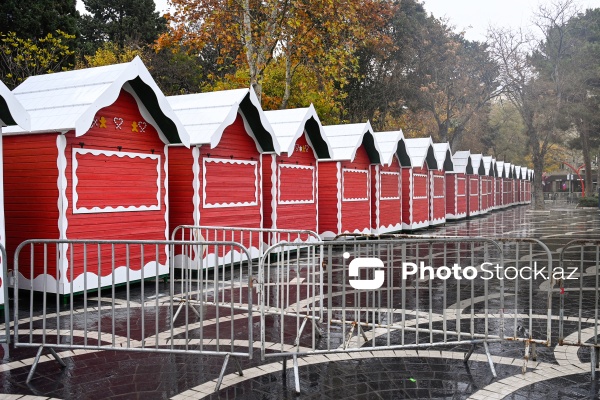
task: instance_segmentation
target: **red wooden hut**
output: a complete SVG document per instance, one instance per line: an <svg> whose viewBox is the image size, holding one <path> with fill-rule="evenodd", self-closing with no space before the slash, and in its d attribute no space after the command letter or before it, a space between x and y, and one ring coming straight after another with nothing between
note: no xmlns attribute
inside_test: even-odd
<svg viewBox="0 0 600 400"><path fill-rule="evenodd" d="M492 172L492 210L498 209L499 207L498 203L499 199L498 190L498 169L497 162L495 158L492 158L491 168Z"/></svg>
<svg viewBox="0 0 600 400"><path fill-rule="evenodd" d="M513 166L514 174L513 184L514 196L514 204L521 204L521 167L517 165Z"/></svg>
<svg viewBox="0 0 600 400"><path fill-rule="evenodd" d="M528 173L528 168L526 167L521 167L521 177L520 181L521 191L520 203L522 204L526 204L528 203L527 198L527 185L526 185Z"/></svg>
<svg viewBox="0 0 600 400"><path fill-rule="evenodd" d="M504 199L503 202L506 207L513 205L513 198L514 194L513 187L513 171L512 164L505 162L504 167L504 172L503 181L504 185L503 192Z"/></svg>
<svg viewBox="0 0 600 400"><path fill-rule="evenodd" d="M373 134L378 147L381 151L381 164L371 164L371 223L372 233L377 234L400 231L402 228L402 220L401 215L402 206L401 191L402 187L401 182L401 165L397 153L398 151L405 152L403 132L399 131L377 132Z"/></svg>
<svg viewBox="0 0 600 400"><path fill-rule="evenodd" d="M371 186L370 172L371 164L381 164L380 152L374 139L370 122L365 123L327 126L323 127L327 140L331 146L332 154L331 160L319 161L318 193L319 215L319 234L324 239L330 239L341 233L362 233L366 234L371 232Z"/></svg>
<svg viewBox="0 0 600 400"><path fill-rule="evenodd" d="M16 125L25 130L30 130L30 118L28 113L4 84L0 80L0 243L6 247L5 232L4 199L3 159L2 161L3 149L1 136L3 127L12 126ZM5 283L3 279L3 274L0 274L0 308L4 305L5 300L4 295Z"/></svg>
<svg viewBox="0 0 600 400"><path fill-rule="evenodd" d="M278 143L273 136L273 131L252 88L238 89L167 97L169 103L190 135L191 150L181 146L170 148L171 158L169 165L169 195L172 200L169 218L171 232L179 225L252 228L263 229L263 159L267 157L270 164L271 156L264 153L279 153ZM248 248L252 257L259 257L262 243L248 235L243 238L240 231L222 238L216 233L209 235L206 231L193 239L238 241ZM213 261L215 248L204 249L203 266L227 263L232 259L239 260L237 250L218 255L218 260ZM197 254L182 255L178 249L175 255L175 267L199 268Z"/></svg>
<svg viewBox="0 0 600 400"><path fill-rule="evenodd" d="M274 229L300 229L318 232L318 207L317 194L318 160L329 159L331 150L323 131L319 118L312 104L308 108L304 108L270 111L265 112L281 151L280 155L273 153L263 156L263 207L264 227Z"/></svg>
<svg viewBox="0 0 600 400"><path fill-rule="evenodd" d="M430 226L433 226L445 223L447 214L446 205L446 194L447 174L453 172L453 160L450 145L447 143L434 143L433 146L437 165L436 169L430 171Z"/></svg>
<svg viewBox="0 0 600 400"><path fill-rule="evenodd" d="M31 116L31 129L10 128L4 138L7 239L9 258L18 244L27 239L121 239L164 240L169 237L168 221L167 168L168 146L175 143L189 144L187 133L140 59L127 63L30 77L12 92ZM61 294L80 291L167 273L166 250L159 261L148 255L142 259L138 250L132 249L127 263L124 255L113 258L115 265L111 266L111 254L102 255L103 264L90 254L87 259L88 265L95 265L84 274L83 253L77 253L71 269L69 245L59 245L57 256L54 245L48 251L49 266L46 274L38 254L32 277L29 270L21 270L18 277L24 285L32 280L33 288Z"/></svg>
<svg viewBox="0 0 600 400"><path fill-rule="evenodd" d="M482 158L484 166L484 175L481 176L482 207L482 213L487 213L493 209L494 195L493 185L494 183L494 170L492 162L493 158L490 156L484 156Z"/></svg>
<svg viewBox="0 0 600 400"><path fill-rule="evenodd" d="M485 174L483 160L481 154L470 154L471 160L472 174L467 174L467 190L468 194L467 201L467 217L479 215L483 212L481 211L482 201L481 177Z"/></svg>
<svg viewBox="0 0 600 400"><path fill-rule="evenodd" d="M404 144L411 164L407 166L402 162L402 222L403 230L413 230L421 228L428 227L430 223L430 180L429 171L437 168L437 162L435 156L432 139L428 138L419 138L405 139Z"/></svg>
<svg viewBox="0 0 600 400"><path fill-rule="evenodd" d="M496 197L496 208L498 209L506 207L504 194L505 186L504 182L505 164L503 161L496 161L496 173L497 171L495 191Z"/></svg>
<svg viewBox="0 0 600 400"><path fill-rule="evenodd" d="M453 171L446 174L446 213L447 211L446 220L456 220L466 218L467 214L467 174L472 174L472 169L470 155L470 151L459 151L453 154Z"/></svg>

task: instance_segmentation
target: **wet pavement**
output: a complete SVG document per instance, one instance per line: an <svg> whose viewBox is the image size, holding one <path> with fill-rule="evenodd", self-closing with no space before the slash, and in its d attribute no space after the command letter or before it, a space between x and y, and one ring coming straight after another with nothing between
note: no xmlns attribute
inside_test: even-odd
<svg viewBox="0 0 600 400"><path fill-rule="evenodd" d="M260 361L259 342L254 343L253 359L240 358L243 376L238 376L231 360L219 392L213 392L224 358L202 355L165 354L106 351L64 350L59 351L67 366L61 369L51 356L44 354L30 383L25 383L37 348L3 347L0 351L3 357L0 367L0 392L15 398L26 395L66 399L120 398L125 399L207 398L214 399L294 399L298 398L323 399L429 399L566 399L597 398L600 389L596 381L591 380L589 347L557 346L558 324L552 323L551 329L554 340L550 347L537 346L537 360L524 361L525 344L507 341L490 343L489 347L497 374L493 378L483 347L476 347L468 363L462 362L469 345L448 346L432 349L403 349L305 356L298 359L301 395L296 396L292 360L287 361L287 373L283 375L281 357ZM600 213L596 210L578 210L559 203L547 212L532 212L528 206L519 206L417 233L421 235L500 237L531 237L543 240L555 259L568 241L575 239L600 239ZM593 322L568 319L564 327L566 338L579 339L574 333L581 330L583 343L593 341L597 333ZM573 308L571 316L576 316L578 307L584 307L592 317L598 301L593 280L595 273L582 282L590 290L580 306ZM140 301L140 289L133 284L128 293L124 287L117 290L117 297ZM532 313L537 332L545 330L546 322L542 305ZM222 337L234 337L239 344L245 332L220 332ZM19 328L26 334L29 321L20 320ZM567 300L577 301L577 294L566 291ZM252 320L257 337L258 320ZM159 282L161 289L167 290L167 283ZM81 343L82 338L73 338L74 343ZM92 294L88 301L97 301ZM528 372L521 374L525 364ZM494 314L488 317L493 324Z"/></svg>

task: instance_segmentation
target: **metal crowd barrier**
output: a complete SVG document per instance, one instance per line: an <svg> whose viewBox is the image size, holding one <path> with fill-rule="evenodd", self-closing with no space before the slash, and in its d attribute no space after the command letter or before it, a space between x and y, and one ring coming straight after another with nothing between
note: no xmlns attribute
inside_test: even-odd
<svg viewBox="0 0 600 400"><path fill-rule="evenodd" d="M259 269L261 316L261 358L281 357L293 359L297 393L299 389L297 357L306 355L345 352L424 348L441 346L472 345L465 358L466 362L476 345L483 345L489 360L492 373L496 376L488 347L489 343L505 340L504 326L489 322L493 318L504 318L501 302L504 297L504 284L490 280L449 280L433 278L428 273L420 277L420 272L403 279L403 262L422 263L437 272L443 266L473 266L486 262L503 266L502 247L492 240L481 238L413 238L400 240L372 240L332 241L304 245L305 256L295 258L286 254L293 247L288 244L276 244L264 253ZM383 280L380 287L363 290L355 289L350 281L354 278ZM382 263L376 268L363 268L353 272L350 263L358 258L379 259ZM479 273L482 269L475 267L469 270ZM295 249L294 254L301 254L301 249Z"/></svg>
<svg viewBox="0 0 600 400"><path fill-rule="evenodd" d="M8 287L9 283L8 278L8 269L7 254L4 246L0 243L1 270L0 276L4 301L3 307L4 317L4 336L0 336L0 343L10 344L10 313L9 300Z"/></svg>
<svg viewBox="0 0 600 400"><path fill-rule="evenodd" d="M321 240L316 232L308 230L297 230L212 226L180 225L173 230L171 240L188 241L233 241L241 244L248 249L252 260L256 260L256 265L266 249L275 244L285 242L293 243L316 242ZM191 269L205 268L216 263L227 263L234 257L239 255L216 252L214 248L209 246L201 248L189 248L190 252L186 252L181 249L175 249L175 264L176 268Z"/></svg>
<svg viewBox="0 0 600 400"><path fill-rule="evenodd" d="M569 242L560 250L560 267L564 274L564 278L558 281L560 289L559 328L559 345L575 346L589 348L591 365L592 379L595 379L596 370L599 366L600 350L600 344L598 336L598 329L600 321L599 313L600 291L600 240L577 239ZM572 333L565 337L565 327L571 327Z"/></svg>
<svg viewBox="0 0 600 400"><path fill-rule="evenodd" d="M218 391L230 357L234 359L240 376L242 372L237 357L252 358L253 339L252 308L256 296L252 288L253 264L243 261L211 266L211 270L181 279L175 275L172 255L175 247L192 248L212 246L218 250L235 251L249 259L249 251L241 244L230 241L138 241L76 240L29 240L18 246L14 256L15 277L14 340L16 347L34 347L38 350L27 380L31 380L43 350L47 349L61 365L65 365L54 349L121 350L136 352L193 354L224 357L224 363L216 387ZM161 283L161 270L166 270L167 283ZM139 283L132 284L131 276L139 276ZM178 308L183 297L186 301Z"/></svg>

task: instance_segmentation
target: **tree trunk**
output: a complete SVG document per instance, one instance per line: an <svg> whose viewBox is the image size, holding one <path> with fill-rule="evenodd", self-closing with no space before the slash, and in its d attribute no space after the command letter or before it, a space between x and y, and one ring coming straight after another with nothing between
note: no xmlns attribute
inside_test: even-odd
<svg viewBox="0 0 600 400"><path fill-rule="evenodd" d="M533 161L534 167L533 195L533 210L544 210L545 206L542 175L543 175L543 159L538 157L534 157Z"/></svg>
<svg viewBox="0 0 600 400"><path fill-rule="evenodd" d="M285 63L286 67L285 76L285 87L284 94L282 100L280 109L286 109L288 104L291 93L292 77L292 73L291 69L292 69L291 55L288 47L286 47L286 58Z"/></svg>
<svg viewBox="0 0 600 400"><path fill-rule="evenodd" d="M585 169L585 175L584 179L585 185L585 196L589 197L593 196L593 185L591 160L589 136L589 131L586 126L582 126L579 130L580 137L582 146L582 152L584 161Z"/></svg>

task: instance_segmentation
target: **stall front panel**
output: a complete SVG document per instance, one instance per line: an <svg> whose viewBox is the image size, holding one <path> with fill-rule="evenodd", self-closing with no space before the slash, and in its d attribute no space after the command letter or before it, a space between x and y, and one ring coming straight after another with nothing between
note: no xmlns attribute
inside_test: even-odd
<svg viewBox="0 0 600 400"><path fill-rule="evenodd" d="M353 162L346 161L341 163L341 190L342 232L366 233L370 233L371 219L371 193L370 160L365 148L362 145L357 151Z"/></svg>
<svg viewBox="0 0 600 400"><path fill-rule="evenodd" d="M332 238L341 232L341 204L342 200L341 181L341 162L327 161L319 161L318 166L318 203L319 209L318 232L321 237L326 238Z"/></svg>
<svg viewBox="0 0 600 400"><path fill-rule="evenodd" d="M377 234L400 231L402 229L401 216L402 201L401 196L402 183L401 176L401 167L396 158L394 158L391 166L373 165L371 169L371 173L373 178L371 184L373 205L371 210L373 225L373 232Z"/></svg>
<svg viewBox="0 0 600 400"><path fill-rule="evenodd" d="M438 225L446 222L446 175L444 171L434 170L430 172L430 194L431 198L430 203L431 207L430 212L430 225Z"/></svg>
<svg viewBox="0 0 600 400"><path fill-rule="evenodd" d="M466 186L466 178L465 174L459 173L448 173L446 176L446 212L447 210L446 219L449 220L455 220L463 218L466 218L467 205Z"/></svg>
<svg viewBox="0 0 600 400"><path fill-rule="evenodd" d="M429 190L430 185L429 178L429 171L426 165L422 167L408 168L402 168L402 220L403 230L413 230L429 226L429 211L430 207L429 202L430 197Z"/></svg>
<svg viewBox="0 0 600 400"><path fill-rule="evenodd" d="M467 216L470 217L478 215L481 213L481 184L480 175L468 174L467 177L468 204L467 211Z"/></svg>
<svg viewBox="0 0 600 400"><path fill-rule="evenodd" d="M318 214L317 201L317 161L312 148L306 138L305 133L296 141L294 153L288 157L286 152L281 155L272 154L263 156L263 170L265 171L263 180L264 188L263 194L265 227L277 229L297 229L317 231L317 218Z"/></svg>

